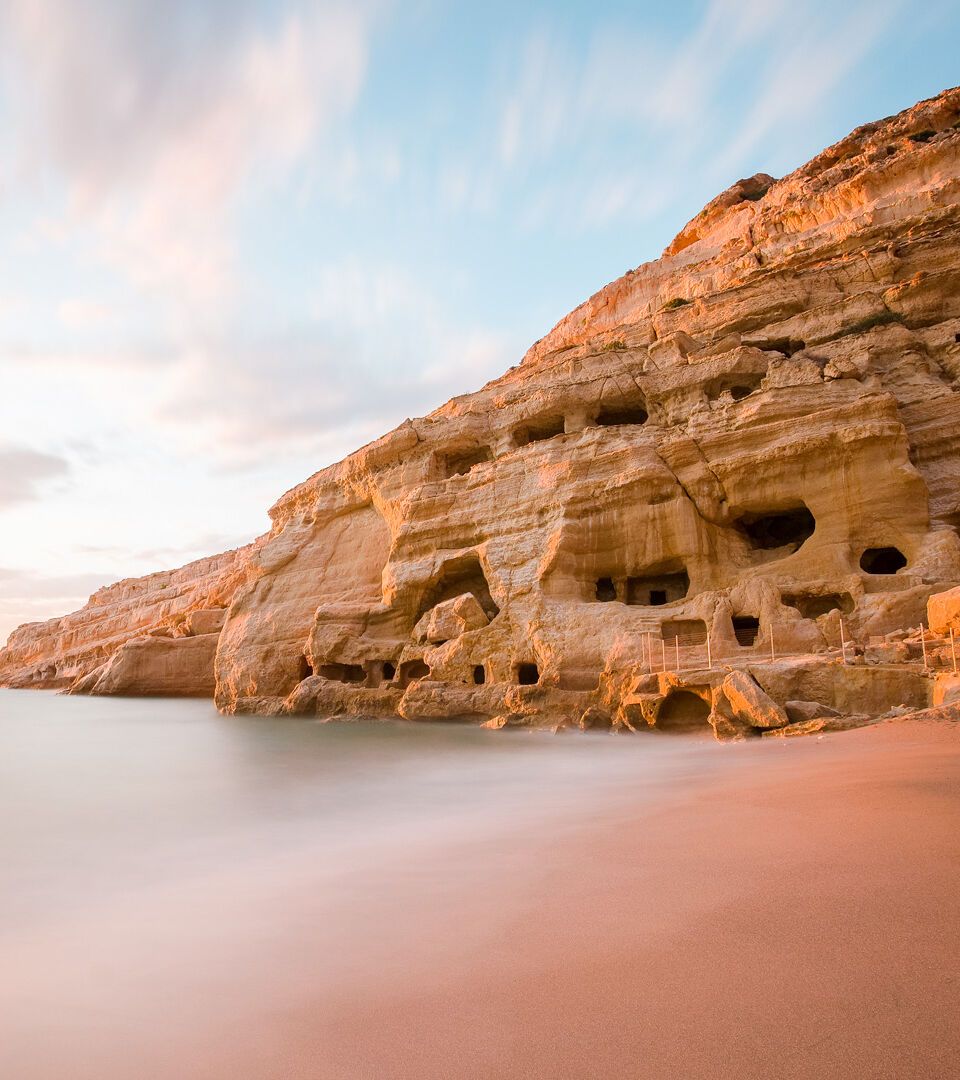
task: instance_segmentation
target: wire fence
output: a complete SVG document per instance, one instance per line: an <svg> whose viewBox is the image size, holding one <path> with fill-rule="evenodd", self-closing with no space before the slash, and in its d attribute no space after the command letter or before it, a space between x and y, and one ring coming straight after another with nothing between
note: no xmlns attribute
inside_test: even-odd
<svg viewBox="0 0 960 1080"><path fill-rule="evenodd" d="M863 657L878 663L920 664L926 671L945 671L960 674L958 655L960 644L953 630L944 635L936 634L922 626L907 628L892 636L872 637L860 643L841 619L839 625L840 644L816 653L809 648L782 648L777 645L775 632L768 626L761 641L758 626L734 627L733 641L729 635L719 640L705 630L690 629L677 624L664 624L659 634L651 631L643 635L642 648L644 668L651 673L700 670L776 661L793 657L816 655L835 658L846 664L863 663Z"/></svg>

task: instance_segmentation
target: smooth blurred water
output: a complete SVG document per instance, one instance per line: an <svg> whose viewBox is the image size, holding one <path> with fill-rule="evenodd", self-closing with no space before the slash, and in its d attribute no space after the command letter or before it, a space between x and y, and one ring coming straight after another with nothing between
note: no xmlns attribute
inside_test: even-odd
<svg viewBox="0 0 960 1080"><path fill-rule="evenodd" d="M169 1038L160 1045L153 1018L159 1008L198 1045L221 1039L229 1017L256 1017L282 1000L294 1009L306 994L375 977L395 952L389 913L430 915L430 907L523 880L536 856L530 838L554 838L597 815L612 815L729 757L729 748L681 739L487 731L468 725L365 722L321 723L292 719L222 717L207 702L69 697L40 692L0 690L0 952L0 1072L16 1077L104 1076L124 1045L133 1059L150 1052L156 1072L139 1068L135 1075L176 1075L179 1066ZM267 1000L246 981L251 972L277 983Z"/></svg>

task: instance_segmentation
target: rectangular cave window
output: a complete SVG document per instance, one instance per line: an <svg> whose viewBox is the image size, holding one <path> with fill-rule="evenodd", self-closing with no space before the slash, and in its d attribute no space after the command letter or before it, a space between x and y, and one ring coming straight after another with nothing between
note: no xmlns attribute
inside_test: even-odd
<svg viewBox="0 0 960 1080"><path fill-rule="evenodd" d="M473 669L473 681L474 685L481 685L485 684L486 678L485 669L483 665L476 665Z"/></svg>
<svg viewBox="0 0 960 1080"><path fill-rule="evenodd" d="M661 624L661 638L668 643L678 640L680 645L701 645L706 643L707 637L706 623L699 619L688 619L684 620L670 620Z"/></svg>
<svg viewBox="0 0 960 1080"><path fill-rule="evenodd" d="M515 429L513 433L514 445L519 448L536 442L548 440L563 434L565 430L565 423L563 415L532 421Z"/></svg>
<svg viewBox="0 0 960 1080"><path fill-rule="evenodd" d="M738 644L742 647L749 647L755 645L759 632L759 618L752 616L733 616L732 621L734 634Z"/></svg>
<svg viewBox="0 0 960 1080"><path fill-rule="evenodd" d="M539 670L537 664L530 662L524 662L516 665L515 671L517 683L521 685L536 685L539 681Z"/></svg>
<svg viewBox="0 0 960 1080"><path fill-rule="evenodd" d="M637 426L645 424L649 417L646 408L639 404L632 405L624 403L617 407L605 407L601 409L596 418L596 426L621 426L632 425Z"/></svg>
<svg viewBox="0 0 960 1080"><path fill-rule="evenodd" d="M612 579L608 577L597 579L595 590L596 600L602 602L617 601L617 595L616 588Z"/></svg>
<svg viewBox="0 0 960 1080"><path fill-rule="evenodd" d="M396 670L394 664L390 662L384 662L382 668L382 676L384 681L392 681L396 674Z"/></svg>
<svg viewBox="0 0 960 1080"><path fill-rule="evenodd" d="M440 460L444 474L448 478L469 473L475 466L492 460L492 453L488 446L453 452L443 455Z"/></svg>
<svg viewBox="0 0 960 1080"><path fill-rule="evenodd" d="M313 675L313 666L305 655L301 655L299 663L299 680L301 681Z"/></svg>
<svg viewBox="0 0 960 1080"><path fill-rule="evenodd" d="M319 666L318 673L325 678L329 680L352 684L363 683L366 679L366 673L360 664L327 663Z"/></svg>
<svg viewBox="0 0 960 1080"><path fill-rule="evenodd" d="M627 604L641 606L661 606L684 599L688 594L690 582L686 570L674 573L662 573L627 578Z"/></svg>

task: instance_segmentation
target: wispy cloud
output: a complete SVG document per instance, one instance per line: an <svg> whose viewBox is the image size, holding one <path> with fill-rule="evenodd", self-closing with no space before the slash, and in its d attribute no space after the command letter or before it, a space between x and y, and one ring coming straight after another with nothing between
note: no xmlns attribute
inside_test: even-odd
<svg viewBox="0 0 960 1080"><path fill-rule="evenodd" d="M180 297L199 304L219 299L232 282L234 249L229 216L244 193L280 178L300 160L327 126L353 104L364 77L369 16L361 5L299 3L272 17L247 0L199 5L190 0L73 3L69 0L9 0L0 16L3 63L15 106L12 121L19 136L20 177L52 175L66 186L69 225L95 227L103 256L145 285L175 289Z"/></svg>
<svg viewBox="0 0 960 1080"><path fill-rule="evenodd" d="M21 446L8 444L0 446L0 510L18 503L26 502L39 498L46 482L63 478L70 472L68 462L62 457Z"/></svg>

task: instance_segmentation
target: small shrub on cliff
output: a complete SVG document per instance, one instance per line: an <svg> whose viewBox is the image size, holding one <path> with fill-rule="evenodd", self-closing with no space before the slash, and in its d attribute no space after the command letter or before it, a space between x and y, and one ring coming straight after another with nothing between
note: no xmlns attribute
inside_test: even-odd
<svg viewBox="0 0 960 1080"><path fill-rule="evenodd" d="M690 300L686 298L677 297L666 302L663 306L662 310L673 310L681 307L690 304Z"/></svg>
<svg viewBox="0 0 960 1080"><path fill-rule="evenodd" d="M625 350L627 347L626 343L621 339L615 339L603 345L601 351L618 351Z"/></svg>
<svg viewBox="0 0 960 1080"><path fill-rule="evenodd" d="M929 129L910 134L908 138L912 141L919 143L923 143L929 141L936 133L935 131Z"/></svg>

